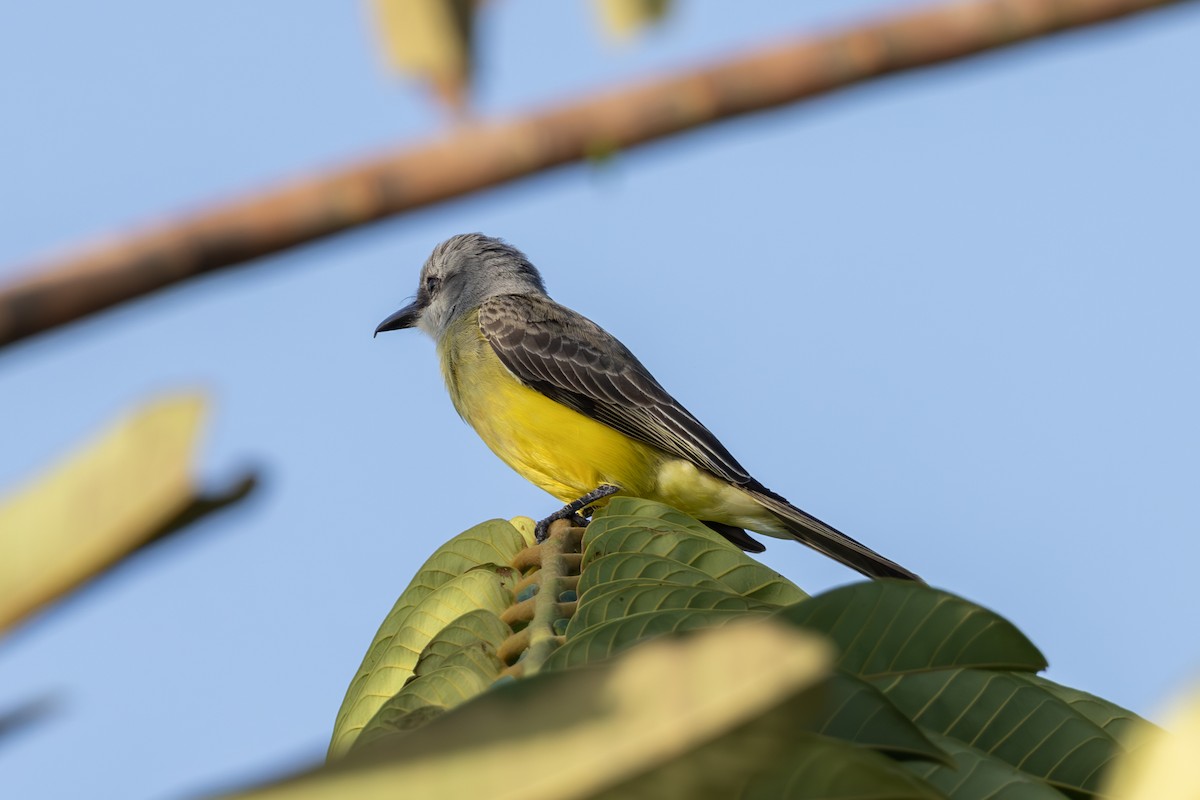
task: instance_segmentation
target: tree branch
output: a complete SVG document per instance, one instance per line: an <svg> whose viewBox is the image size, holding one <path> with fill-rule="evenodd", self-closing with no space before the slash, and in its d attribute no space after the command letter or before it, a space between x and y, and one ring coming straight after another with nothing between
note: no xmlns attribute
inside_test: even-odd
<svg viewBox="0 0 1200 800"><path fill-rule="evenodd" d="M397 150L349 167L281 185L45 263L0 290L0 347L181 281L397 214L566 164L669 136L712 122L805 99L878 77L990 51L1067 29L1080 27L1187 0L977 0L942 4L899 14L840 31L799 38L698 69L622 87L518 118L464 126L429 142Z"/></svg>

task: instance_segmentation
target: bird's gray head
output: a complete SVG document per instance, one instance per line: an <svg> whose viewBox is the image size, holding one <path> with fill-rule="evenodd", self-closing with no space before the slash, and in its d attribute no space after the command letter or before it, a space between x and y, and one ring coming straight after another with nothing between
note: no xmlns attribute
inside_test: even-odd
<svg viewBox="0 0 1200 800"><path fill-rule="evenodd" d="M456 235L436 246L421 270L419 285L415 300L386 319L377 328L375 333L413 327L418 327L437 341L453 322L491 297L510 294L546 295L542 277L522 252L503 241L477 233Z"/></svg>

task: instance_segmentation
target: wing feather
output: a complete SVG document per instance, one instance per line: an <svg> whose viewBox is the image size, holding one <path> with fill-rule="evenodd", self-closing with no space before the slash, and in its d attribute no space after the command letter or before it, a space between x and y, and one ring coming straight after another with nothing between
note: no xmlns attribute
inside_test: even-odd
<svg viewBox="0 0 1200 800"><path fill-rule="evenodd" d="M480 329L504 365L523 382L546 396L638 440L660 448L739 486L756 483L716 437L675 399L656 380L627 348L592 321L542 296L506 295L487 299L479 310Z"/></svg>

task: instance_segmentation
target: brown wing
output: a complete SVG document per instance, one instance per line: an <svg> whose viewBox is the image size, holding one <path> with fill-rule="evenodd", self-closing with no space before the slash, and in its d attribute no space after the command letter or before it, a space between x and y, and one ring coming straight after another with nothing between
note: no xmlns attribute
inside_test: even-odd
<svg viewBox="0 0 1200 800"><path fill-rule="evenodd" d="M595 323L543 296L506 295L491 298L482 304L479 315L480 329L504 365L527 385L554 400L638 440L657 447L730 482L741 485L757 483L706 427L673 398L625 346Z"/></svg>

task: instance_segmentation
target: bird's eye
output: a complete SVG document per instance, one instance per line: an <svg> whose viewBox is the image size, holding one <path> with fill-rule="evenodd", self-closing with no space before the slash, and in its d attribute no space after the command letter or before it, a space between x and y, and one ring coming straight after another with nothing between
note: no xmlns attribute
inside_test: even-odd
<svg viewBox="0 0 1200 800"><path fill-rule="evenodd" d="M441 279L435 276L427 276L425 283L425 288L427 293L431 295L438 289L441 283Z"/></svg>

